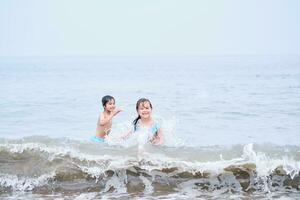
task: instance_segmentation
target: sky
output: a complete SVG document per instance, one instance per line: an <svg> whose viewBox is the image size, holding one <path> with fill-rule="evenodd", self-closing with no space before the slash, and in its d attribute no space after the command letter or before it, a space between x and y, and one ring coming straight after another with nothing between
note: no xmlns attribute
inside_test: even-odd
<svg viewBox="0 0 300 200"><path fill-rule="evenodd" d="M291 55L300 54L300 0L294 0L105 0L84 0L80 1L72 0L0 0L0 56L97 56L176 55L191 55L264 54L286 54Z"/></svg>

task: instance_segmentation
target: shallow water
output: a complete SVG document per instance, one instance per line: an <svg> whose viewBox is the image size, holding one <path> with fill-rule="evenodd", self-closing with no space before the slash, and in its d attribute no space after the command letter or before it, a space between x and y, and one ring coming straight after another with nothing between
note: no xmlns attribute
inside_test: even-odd
<svg viewBox="0 0 300 200"><path fill-rule="evenodd" d="M237 199L266 199L275 198L294 199L299 198L300 181L300 142L299 138L300 120L300 59L296 57L252 56L243 57L207 56L208 57L152 58L115 57L99 58L39 58L13 59L1 58L0 66L0 197L5 199L13 198L24 199L41 198L46 199L61 198L68 199L123 198L149 199L153 198L164 199ZM128 129L131 121L135 118L135 103L139 97L146 97L152 100L154 116L162 120L166 143L161 147L138 143L135 137L128 141L116 141L117 136ZM112 134L105 144L90 142L101 107L100 98L107 93L115 96L117 105L124 110L115 118Z"/></svg>

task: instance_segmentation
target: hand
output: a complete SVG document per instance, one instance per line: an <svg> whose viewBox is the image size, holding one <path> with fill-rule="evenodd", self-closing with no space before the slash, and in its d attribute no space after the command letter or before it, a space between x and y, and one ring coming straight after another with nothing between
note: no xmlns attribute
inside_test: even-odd
<svg viewBox="0 0 300 200"><path fill-rule="evenodd" d="M132 134L131 130L130 132L124 134L119 137L124 140L128 138L130 138L128 137Z"/></svg>
<svg viewBox="0 0 300 200"><path fill-rule="evenodd" d="M155 145L158 143L158 137L157 139L155 136L153 137L148 141L152 144Z"/></svg>
<svg viewBox="0 0 300 200"><path fill-rule="evenodd" d="M114 109L112 113L113 115L114 116L118 114L118 113L122 111L122 110L117 108L115 109Z"/></svg>

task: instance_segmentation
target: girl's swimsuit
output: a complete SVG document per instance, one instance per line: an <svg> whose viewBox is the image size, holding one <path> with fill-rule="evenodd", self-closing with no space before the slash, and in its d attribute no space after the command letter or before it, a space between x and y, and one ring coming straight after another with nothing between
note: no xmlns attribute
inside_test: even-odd
<svg viewBox="0 0 300 200"><path fill-rule="evenodd" d="M150 127L140 127L138 122L137 124L136 129L136 131L144 130L143 129L148 131L153 135L155 135L160 128L160 124L158 122L154 121L151 125Z"/></svg>

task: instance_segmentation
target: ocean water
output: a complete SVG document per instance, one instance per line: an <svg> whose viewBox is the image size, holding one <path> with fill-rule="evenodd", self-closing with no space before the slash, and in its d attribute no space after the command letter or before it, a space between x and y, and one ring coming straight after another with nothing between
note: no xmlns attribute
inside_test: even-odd
<svg viewBox="0 0 300 200"><path fill-rule="evenodd" d="M0 199L175 199L300 199L300 59L296 56L200 56L198 57L86 57L0 58ZM125 141L117 138L130 128L131 121L136 117L135 104L140 97L149 98L153 105L153 117L161 120L165 141L164 146L154 146L141 141L137 135ZM114 118L112 132L105 143L96 143L89 140L94 133L98 114L102 111L101 98L108 93L116 98L116 105L124 110Z"/></svg>

